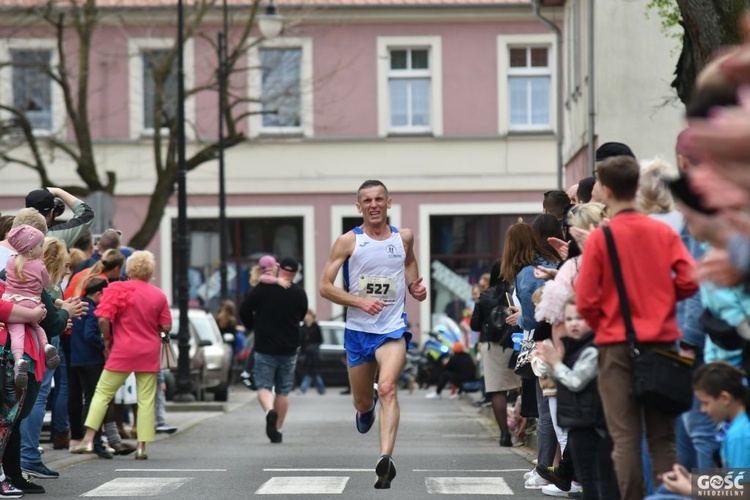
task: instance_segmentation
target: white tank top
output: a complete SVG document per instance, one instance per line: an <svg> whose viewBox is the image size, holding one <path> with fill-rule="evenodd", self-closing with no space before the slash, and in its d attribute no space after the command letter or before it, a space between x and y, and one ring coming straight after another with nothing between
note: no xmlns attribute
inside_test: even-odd
<svg viewBox="0 0 750 500"><path fill-rule="evenodd" d="M386 334L406 329L406 315L404 311L406 286L404 274L405 250L401 236L396 227L390 226L392 233L387 240L376 240L369 237L358 227L353 228L356 238L354 251L344 264L343 272L345 289L353 295L378 298L385 302L386 306L379 314L371 315L356 307L348 307L346 317L346 329L376 334Z"/></svg>

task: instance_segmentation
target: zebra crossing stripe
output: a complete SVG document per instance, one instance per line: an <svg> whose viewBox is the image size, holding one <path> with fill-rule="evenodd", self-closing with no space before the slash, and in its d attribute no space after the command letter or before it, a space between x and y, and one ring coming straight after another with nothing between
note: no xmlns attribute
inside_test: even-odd
<svg viewBox="0 0 750 500"><path fill-rule="evenodd" d="M85 497L141 497L162 495L173 492L193 478L160 478L117 478L103 484L92 490L81 495Z"/></svg>
<svg viewBox="0 0 750 500"><path fill-rule="evenodd" d="M429 494L481 495L514 495L513 491L503 478L495 477L429 477L425 478L426 489Z"/></svg>
<svg viewBox="0 0 750 500"><path fill-rule="evenodd" d="M274 477L265 482L255 493L262 495L284 495L307 494L318 494L322 495L331 494L342 494L350 477L325 476L313 477L294 476L296 477Z"/></svg>

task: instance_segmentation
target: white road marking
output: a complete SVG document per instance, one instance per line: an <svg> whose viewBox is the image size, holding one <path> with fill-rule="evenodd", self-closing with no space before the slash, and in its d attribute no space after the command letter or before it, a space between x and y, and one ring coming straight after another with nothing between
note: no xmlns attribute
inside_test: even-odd
<svg viewBox="0 0 750 500"><path fill-rule="evenodd" d="M426 477L424 483L429 494L486 495L514 495L513 491L502 478L470 477Z"/></svg>
<svg viewBox="0 0 750 500"><path fill-rule="evenodd" d="M81 495L85 497L136 497L155 496L170 493L174 491L192 479L193 478L117 478L102 485Z"/></svg>
<svg viewBox="0 0 750 500"><path fill-rule="evenodd" d="M524 469L437 469L412 469L412 472L441 473L496 473L519 472L527 472L531 469L526 468ZM368 473L373 472L372 468L365 469L343 468L264 468L263 472L353 472L364 472ZM123 471L134 471L138 469L117 469ZM142 469L145 471L152 469Z"/></svg>
<svg viewBox="0 0 750 500"><path fill-rule="evenodd" d="M136 468L125 468L121 469L116 469L115 472L226 472L228 469L179 469L175 468L171 469L158 469Z"/></svg>
<svg viewBox="0 0 750 500"><path fill-rule="evenodd" d="M458 473L496 473L519 472L527 472L531 469L525 468L527 469L476 469L472 470L462 469L413 469L412 472L420 472L435 473L439 472Z"/></svg>
<svg viewBox="0 0 750 500"><path fill-rule="evenodd" d="M276 477L272 478L262 485L255 493L269 495L322 494L341 494L346 486L349 479L348 477L300 477Z"/></svg>
<svg viewBox="0 0 750 500"><path fill-rule="evenodd" d="M362 469L334 468L267 468L262 470L265 472L373 472L375 468Z"/></svg>

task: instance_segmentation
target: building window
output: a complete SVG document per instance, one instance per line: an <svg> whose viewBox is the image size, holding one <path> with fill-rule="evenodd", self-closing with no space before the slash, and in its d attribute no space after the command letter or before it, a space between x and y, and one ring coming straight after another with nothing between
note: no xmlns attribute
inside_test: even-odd
<svg viewBox="0 0 750 500"><path fill-rule="evenodd" d="M390 112L390 130L394 132L429 132L431 128L430 106L431 100L431 83L430 52L428 48L410 49L404 48L390 49L388 81Z"/></svg>
<svg viewBox="0 0 750 500"><path fill-rule="evenodd" d="M511 128L549 128L550 124L551 94L551 76L549 64L549 47L509 47L509 56L508 84L509 92L508 97Z"/></svg>
<svg viewBox="0 0 750 500"><path fill-rule="evenodd" d="M160 108L159 126L160 130L168 130L176 119L177 85L176 77L177 73L176 62L174 58L169 65L170 52L163 50L154 50L148 49L141 52L143 75L143 128L147 131L155 131L157 116L154 111Z"/></svg>
<svg viewBox="0 0 750 500"><path fill-rule="evenodd" d="M248 72L249 80L249 136L253 138L263 135L286 135L312 137L314 132L313 123L313 88L312 39L303 37L280 37L274 39L252 44L248 54L248 66L253 69Z"/></svg>
<svg viewBox="0 0 750 500"><path fill-rule="evenodd" d="M407 37L377 37L378 117L378 133L382 138L391 135L428 134L435 136L443 136L442 105L442 53L440 37L419 36Z"/></svg>
<svg viewBox="0 0 750 500"><path fill-rule="evenodd" d="M154 108L161 108L160 125L161 133L165 133L176 119L177 89L177 58L174 47L175 41L170 38L130 38L128 42L128 101L130 138L134 140L144 137L151 137L155 132L155 121ZM186 123L195 123L195 98L193 94L195 82L194 39L185 40L184 53L185 119ZM185 131L187 139L194 139L194 127L186 127ZM159 87L162 91L162 96L156 95ZM160 107L158 99L163 103Z"/></svg>
<svg viewBox="0 0 750 500"><path fill-rule="evenodd" d="M497 36L498 106L498 132L501 136L514 132L533 132L554 133L557 113L555 104L558 68L556 66L557 42L555 36L550 34L526 34L522 35L501 35Z"/></svg>
<svg viewBox="0 0 750 500"><path fill-rule="evenodd" d="M13 68L12 80L13 96L13 107L24 113L34 130L50 131L53 127L53 114L52 81L49 74L51 67L52 55L51 50L14 49L10 51Z"/></svg>
<svg viewBox="0 0 750 500"><path fill-rule="evenodd" d="M292 132L301 132L301 70L302 48L260 48L260 57L262 86L261 90L262 108L262 129L285 129Z"/></svg>

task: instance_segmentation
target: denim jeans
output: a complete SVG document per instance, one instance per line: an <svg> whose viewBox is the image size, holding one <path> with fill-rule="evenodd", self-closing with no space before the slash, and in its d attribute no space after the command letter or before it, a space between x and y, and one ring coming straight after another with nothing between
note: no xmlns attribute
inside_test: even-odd
<svg viewBox="0 0 750 500"><path fill-rule="evenodd" d="M68 412L68 406L69 392L68 388L69 378L69 373L68 358L64 350L59 347L60 342L59 337L53 337L49 342L57 347L60 360L60 366L54 371L55 391L54 389L52 412L52 431L55 433L67 433L70 429L70 424Z"/></svg>
<svg viewBox="0 0 750 500"><path fill-rule="evenodd" d="M61 371L59 367L55 370L46 370L41 383L39 387L39 391L28 416L22 420L20 425L21 439L21 462L22 466L42 463L41 453L38 449L44 418L46 411L46 406L53 378L56 372ZM59 344L59 337L53 337L49 342L57 347ZM62 351L58 352L62 361ZM29 400L27 404L33 403Z"/></svg>
<svg viewBox="0 0 750 500"><path fill-rule="evenodd" d="M537 446L538 450L537 457L538 464L552 467L557 446L557 440L554 429L550 412L548 398L544 397L542 389L536 379L535 380L537 402L539 415L537 426Z"/></svg>
<svg viewBox="0 0 750 500"><path fill-rule="evenodd" d="M305 394L309 388L312 382L314 381L318 392L321 395L325 394L326 388L322 378L320 375L315 375L313 376L309 375L305 375L302 380L299 387L302 394Z"/></svg>
<svg viewBox="0 0 750 500"><path fill-rule="evenodd" d="M714 457L720 446L720 442L716 440L717 432L717 424L708 416L700 411L700 403L694 398L692 408L678 417L676 424L676 432L678 452L680 464L690 470L694 468L713 468L718 466Z"/></svg>

